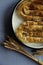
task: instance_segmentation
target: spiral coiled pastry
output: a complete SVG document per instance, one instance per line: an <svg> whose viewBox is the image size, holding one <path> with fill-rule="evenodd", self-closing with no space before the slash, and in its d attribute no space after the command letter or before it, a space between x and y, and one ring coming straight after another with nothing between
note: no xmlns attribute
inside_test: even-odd
<svg viewBox="0 0 43 65"><path fill-rule="evenodd" d="M24 20L26 21L21 24L20 25L17 29L16 32L17 37L23 42L34 42L43 43L43 0L24 0L20 3L19 4L16 9L16 11L19 17L20 17Z"/></svg>
<svg viewBox="0 0 43 65"><path fill-rule="evenodd" d="M25 20L29 20L33 21L31 20L36 21L43 21L43 5L41 4L36 3L35 5L35 2L32 2L28 0L26 1L27 0L23 1L18 5L18 6L16 10L17 10L17 14Z"/></svg>

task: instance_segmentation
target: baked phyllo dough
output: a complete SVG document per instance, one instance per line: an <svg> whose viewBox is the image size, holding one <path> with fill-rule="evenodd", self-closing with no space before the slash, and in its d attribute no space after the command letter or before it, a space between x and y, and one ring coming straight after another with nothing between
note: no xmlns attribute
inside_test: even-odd
<svg viewBox="0 0 43 65"><path fill-rule="evenodd" d="M34 2L36 4L42 4L43 6L43 0L32 0L32 2Z"/></svg>
<svg viewBox="0 0 43 65"><path fill-rule="evenodd" d="M43 5L38 3L36 0L31 1L33 0L28 1L30 0L25 0L20 3L19 4L16 9L17 14L25 20L36 21L43 21ZM40 2L41 2L41 1L40 0ZM36 3L35 4L35 2L36 2Z"/></svg>
<svg viewBox="0 0 43 65"><path fill-rule="evenodd" d="M21 24L20 25L16 30L16 34L19 39L23 42L27 43L28 42L33 42L37 43L35 42L42 43L43 43L43 22L36 22L30 21L26 21Z"/></svg>

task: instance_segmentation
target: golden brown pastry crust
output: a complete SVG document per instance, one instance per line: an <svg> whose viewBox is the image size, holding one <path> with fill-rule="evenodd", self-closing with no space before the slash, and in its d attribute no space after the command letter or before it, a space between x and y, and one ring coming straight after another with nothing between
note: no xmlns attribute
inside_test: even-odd
<svg viewBox="0 0 43 65"><path fill-rule="evenodd" d="M27 0L23 1L22 1L18 6L16 10L18 15L24 19L27 20L39 21L43 21L43 5L41 4L35 4L33 1L33 3L30 1L25 1Z"/></svg>
<svg viewBox="0 0 43 65"><path fill-rule="evenodd" d="M43 43L43 0L42 1L40 0L24 0L20 3L19 4L16 9L16 11L18 15L19 16L25 20L25 22L24 22L17 28L16 33L17 36L21 41L26 43L27 42L36 42L41 43L39 42Z"/></svg>
<svg viewBox="0 0 43 65"><path fill-rule="evenodd" d="M43 0L32 0L32 2L34 2L36 4L42 4L43 6Z"/></svg>
<svg viewBox="0 0 43 65"><path fill-rule="evenodd" d="M19 39L24 42L43 42L43 31L42 31L43 29L41 31L41 27L43 27L43 24L42 24L43 22L41 24L39 22L26 21L26 22L24 22L17 28L17 30L16 30L16 34ZM35 25L35 28L34 28ZM42 26L40 27L40 26ZM29 28L31 28L29 29ZM39 27L38 27L39 26Z"/></svg>

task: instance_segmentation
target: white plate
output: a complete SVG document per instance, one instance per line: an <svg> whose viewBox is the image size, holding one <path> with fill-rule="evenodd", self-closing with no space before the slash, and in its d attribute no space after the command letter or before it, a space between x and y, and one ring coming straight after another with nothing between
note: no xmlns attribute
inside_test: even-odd
<svg viewBox="0 0 43 65"><path fill-rule="evenodd" d="M16 12L16 8L21 1L20 1L15 8L12 16L12 25L14 33L15 33L15 32L17 28L23 21L20 17L19 18ZM29 47L34 48L38 48L36 49L43 48L43 43L26 43L22 42L23 44Z"/></svg>

